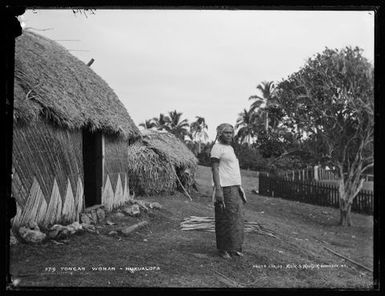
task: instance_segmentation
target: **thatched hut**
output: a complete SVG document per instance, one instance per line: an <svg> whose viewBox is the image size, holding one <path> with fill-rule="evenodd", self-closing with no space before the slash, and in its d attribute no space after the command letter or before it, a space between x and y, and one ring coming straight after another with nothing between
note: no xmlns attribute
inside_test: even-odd
<svg viewBox="0 0 385 296"><path fill-rule="evenodd" d="M194 178L197 166L197 159L184 143L168 132L149 130L144 130L142 133L142 140L128 147L128 160L130 181L131 187L137 194L152 195L166 194L173 193L181 184L188 189L194 184Z"/></svg>
<svg viewBox="0 0 385 296"><path fill-rule="evenodd" d="M110 209L125 202L129 197L127 169L127 145L142 135L131 119L125 108L111 88L92 69L72 55L63 47L53 41L31 32L25 31L16 41L15 74L14 128L13 137L13 173L12 192L17 202L18 212L12 223L15 227L34 221L43 227L54 223L71 222L78 219L80 212L86 207L101 204Z"/></svg>

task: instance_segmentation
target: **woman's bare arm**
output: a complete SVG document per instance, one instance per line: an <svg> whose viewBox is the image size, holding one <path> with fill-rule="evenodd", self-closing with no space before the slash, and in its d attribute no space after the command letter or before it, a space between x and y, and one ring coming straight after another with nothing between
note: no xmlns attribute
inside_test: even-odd
<svg viewBox="0 0 385 296"><path fill-rule="evenodd" d="M212 158L212 170L213 178L215 189L215 195L216 201L222 201L223 203L223 195L222 188L220 184L219 171L219 160L215 159Z"/></svg>

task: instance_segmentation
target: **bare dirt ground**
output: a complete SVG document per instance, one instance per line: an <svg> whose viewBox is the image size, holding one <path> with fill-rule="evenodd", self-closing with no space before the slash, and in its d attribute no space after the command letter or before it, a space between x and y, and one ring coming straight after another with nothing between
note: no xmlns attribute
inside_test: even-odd
<svg viewBox="0 0 385 296"><path fill-rule="evenodd" d="M127 216L119 218L110 215L108 219L117 225L98 224L99 234L87 232L73 236L59 245L51 241L36 245L17 244L11 247L11 273L15 279L20 279L18 287L205 287L291 288L295 287L318 288L342 288L371 289L373 282L372 273L329 252L324 247L331 249L369 268L373 269L373 217L353 213L353 222L356 226L345 228L338 226L339 212L335 209L316 206L275 198L270 198L254 194L250 191L256 187L256 172L243 171L243 184L249 200L245 207L245 218L249 221L255 221L276 233L277 238L253 233L245 233L244 251L245 257L226 260L216 256L215 233L196 231L181 231L179 225L183 219L192 215L199 216L214 216L211 200L211 177L209 168L199 167L197 178L199 193L194 194L192 202L180 193L171 196L138 198L161 203L163 208L159 210L153 209L137 218ZM148 225L127 236L108 234L111 230L136 223L142 220L150 221Z"/></svg>

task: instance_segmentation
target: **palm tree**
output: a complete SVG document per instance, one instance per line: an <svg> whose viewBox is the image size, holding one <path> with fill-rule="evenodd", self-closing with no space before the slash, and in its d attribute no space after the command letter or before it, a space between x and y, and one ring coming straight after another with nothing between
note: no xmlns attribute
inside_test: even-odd
<svg viewBox="0 0 385 296"><path fill-rule="evenodd" d="M249 100L256 100L251 104L251 109L254 110L261 107L264 103L263 111L264 109L265 121L265 128L266 132L268 132L269 124L269 113L266 108L267 108L273 105L278 105L277 99L274 95L274 89L275 89L273 81L263 81L262 83L257 86L257 88L262 94L262 96L254 95L249 97Z"/></svg>
<svg viewBox="0 0 385 296"><path fill-rule="evenodd" d="M184 141L185 136L188 136L189 134L188 128L189 126L188 120L186 119L181 120L182 113L175 110L169 112L169 131L177 137L183 141Z"/></svg>
<svg viewBox="0 0 385 296"><path fill-rule="evenodd" d="M161 113L160 112L159 118L155 117L151 120L154 122L155 126L158 130L165 130L170 131L170 121L171 121L169 117L168 116Z"/></svg>
<svg viewBox="0 0 385 296"><path fill-rule="evenodd" d="M285 115L285 114L281 106L277 104L272 105L268 106L270 107L264 108L265 113L267 111L269 115L269 125L273 131L277 130Z"/></svg>
<svg viewBox="0 0 385 296"><path fill-rule="evenodd" d="M139 124L139 126L144 127L146 129L151 129L156 126L156 125L153 119L148 119L150 120L145 120L144 122Z"/></svg>
<svg viewBox="0 0 385 296"><path fill-rule="evenodd" d="M209 137L207 132L208 126L205 122L205 118L198 116L196 116L196 121L195 121L190 124L190 133L193 138L198 144L198 155L201 151L201 148L202 138L204 143L207 141Z"/></svg>
<svg viewBox="0 0 385 296"><path fill-rule="evenodd" d="M237 130L236 139L238 139L240 143L246 143L250 144L252 140L257 134L258 128L257 130L259 116L258 118L258 113L253 110L255 109L250 108L249 110L245 109L240 113L236 123L235 127Z"/></svg>

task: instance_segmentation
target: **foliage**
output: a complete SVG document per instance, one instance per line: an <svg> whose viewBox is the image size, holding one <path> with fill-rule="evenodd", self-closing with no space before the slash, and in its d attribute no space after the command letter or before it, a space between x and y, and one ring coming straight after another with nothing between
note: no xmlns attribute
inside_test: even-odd
<svg viewBox="0 0 385 296"><path fill-rule="evenodd" d="M207 132L208 128L208 126L205 121L205 118L204 118L200 116L196 116L196 121L192 122L190 125L190 134L192 141L193 139L196 144L196 150L194 145L194 153L197 154L201 153L201 149L202 143L203 143L207 142L209 137Z"/></svg>
<svg viewBox="0 0 385 296"><path fill-rule="evenodd" d="M270 82L264 81L256 87L261 92L261 96L257 95L251 96L248 100L255 100L250 106L249 110L245 109L240 113L235 128L236 126L237 131L235 140L239 143L257 144L262 150L264 157L278 156L284 152L285 148L282 146L284 142L282 137L287 128L282 126L282 122L284 118L285 114L278 101L278 97L275 96L275 89L274 84L271 80Z"/></svg>
<svg viewBox="0 0 385 296"><path fill-rule="evenodd" d="M247 143L242 144L234 143L233 147L236 154L238 158L240 167L242 169L246 169L260 171L266 171L268 166L268 160L266 159L260 154L258 149L254 146L246 144Z"/></svg>
<svg viewBox="0 0 385 296"><path fill-rule="evenodd" d="M270 130L274 131L275 130L277 129L279 125L284 119L285 114L283 108L278 105L270 105L266 107L265 106L264 111L268 114L269 118L269 124Z"/></svg>
<svg viewBox="0 0 385 296"><path fill-rule="evenodd" d="M194 152L194 154L200 153L200 147L201 143L207 142L209 137L207 131L208 127L206 123L204 118L200 116L196 116L196 120L189 125L187 118L182 120L182 112L178 112L175 110L170 112L166 115L160 112L159 116L145 121L138 125L147 129L151 129L164 130L169 132L176 136L179 139L185 142L189 146L190 150ZM195 141L190 143L189 139ZM194 143L198 144L197 148Z"/></svg>
<svg viewBox="0 0 385 296"><path fill-rule="evenodd" d="M234 150L238 158L241 170L243 169L268 172L274 175L278 175L283 172L289 170L306 168L310 162L309 160L310 154L301 152L299 153L290 153L292 154L276 157L273 156L269 157L265 157L261 152L257 145L250 145L246 143L240 144L234 141L233 146ZM210 152L214 142L211 142L202 144L202 151L197 156L200 165L211 166ZM186 144L193 151L193 141Z"/></svg>
<svg viewBox="0 0 385 296"><path fill-rule="evenodd" d="M146 129L151 129L155 127L156 126L155 122L151 119L147 120L143 121L145 122L139 124L139 126L144 127Z"/></svg>
<svg viewBox="0 0 385 296"><path fill-rule="evenodd" d="M198 153L197 154L199 165L210 166L211 166L210 154L212 146L213 146L214 142L215 141L210 141L212 142L202 143L201 147L201 151ZM189 148L189 145L188 146Z"/></svg>
<svg viewBox="0 0 385 296"><path fill-rule="evenodd" d="M299 153L284 154L279 157L269 159L269 172L275 175L281 176L288 171L308 168L311 164L311 154L300 151Z"/></svg>
<svg viewBox="0 0 385 296"><path fill-rule="evenodd" d="M190 125L190 132L192 136L195 141L202 141L202 140L206 142L208 139L208 134L207 132L208 126L205 121L205 118L200 116L196 116L196 121L192 122Z"/></svg>
<svg viewBox="0 0 385 296"><path fill-rule="evenodd" d="M156 117L152 118L152 122L154 123L157 130L163 130L170 131L169 125L171 120L170 119L167 115L165 115L162 113L160 113L159 117Z"/></svg>
<svg viewBox="0 0 385 296"><path fill-rule="evenodd" d="M268 164L268 160L263 158L259 153L257 148L247 144L239 144L235 142L233 144L234 151L238 158L240 167L241 169L258 170L266 171ZM213 141L202 145L202 150L197 156L200 165L211 166L210 153L212 147L214 143Z"/></svg>
<svg viewBox="0 0 385 296"><path fill-rule="evenodd" d="M277 157L278 157L283 154L285 150L284 143L280 138L278 133L269 133L263 132L261 131L260 135L257 142L258 147L261 154L264 158Z"/></svg>
<svg viewBox="0 0 385 296"><path fill-rule="evenodd" d="M350 209L352 201L361 188L364 180L361 176L363 171L373 166L373 142L374 110L373 67L362 55L362 49L347 47L341 50L334 50L326 48L324 52L309 59L304 67L284 80L278 85L276 94L288 118L293 131L300 136L306 136L311 139L307 143L309 147L313 147L312 152L326 164L336 167L340 178L341 224L350 225Z"/></svg>
<svg viewBox="0 0 385 296"><path fill-rule="evenodd" d="M255 100L252 104L250 108L252 110L258 109L262 114L265 119L265 130L268 131L270 123L269 122L269 107L278 105L278 103L277 99L275 95L275 87L273 82L271 81L263 81L262 83L257 86L257 88L262 94L262 96L254 95L249 97L249 100ZM261 106L264 105L264 107Z"/></svg>
<svg viewBox="0 0 385 296"><path fill-rule="evenodd" d="M178 138L183 141L184 141L185 137L189 135L189 129L188 131L189 125L188 120L186 119L181 120L182 112L177 112L175 109L174 111L170 111L169 114L168 119L169 117L169 122L168 126L169 128L169 132L173 134Z"/></svg>
<svg viewBox="0 0 385 296"><path fill-rule="evenodd" d="M256 95L251 96L250 95L249 100L255 100L252 104L250 108L254 110L260 108L261 105L265 105L265 107L267 107L272 103L273 99L274 87L274 83L271 81L263 81L262 83L257 86L257 88L262 94L262 96Z"/></svg>
<svg viewBox="0 0 385 296"><path fill-rule="evenodd" d="M163 130L171 133L184 142L186 136L191 136L188 129L189 125L187 119L181 120L182 113L175 110L169 112L167 116L162 113L159 114L159 117L155 117L151 119L146 120L138 125L147 129L152 129Z"/></svg>
<svg viewBox="0 0 385 296"><path fill-rule="evenodd" d="M242 143L246 143L251 144L254 139L256 138L258 130L261 125L261 123L259 120L258 114L255 112L253 108L248 109L250 110L245 109L240 113L236 123L235 127L237 131L235 137L236 142Z"/></svg>

